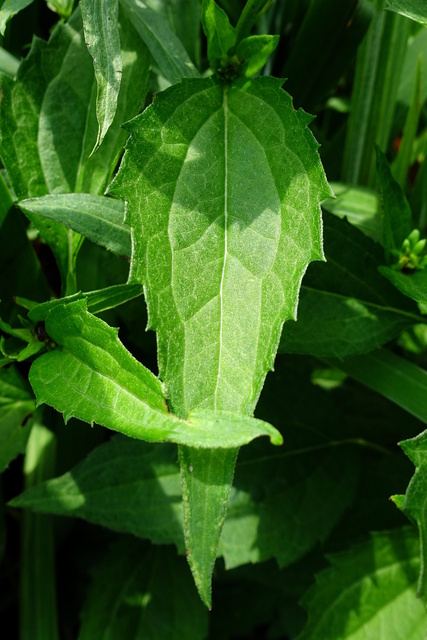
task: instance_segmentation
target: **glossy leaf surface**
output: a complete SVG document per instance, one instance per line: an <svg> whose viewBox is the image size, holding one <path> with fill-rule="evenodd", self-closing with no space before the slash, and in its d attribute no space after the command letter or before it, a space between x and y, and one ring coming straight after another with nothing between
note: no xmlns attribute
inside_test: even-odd
<svg viewBox="0 0 427 640"><path fill-rule="evenodd" d="M427 26L427 8L425 2L422 0L387 0L386 8L418 22L426 26Z"/></svg>

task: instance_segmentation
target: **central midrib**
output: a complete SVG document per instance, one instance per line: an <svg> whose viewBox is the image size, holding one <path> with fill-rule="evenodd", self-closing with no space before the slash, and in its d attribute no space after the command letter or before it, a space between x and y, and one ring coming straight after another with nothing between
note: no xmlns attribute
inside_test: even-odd
<svg viewBox="0 0 427 640"><path fill-rule="evenodd" d="M224 87L224 97L223 101L224 115L224 160L225 164L224 191L224 255L221 278L219 295L220 303L220 323L219 346L218 371L214 395L214 409L222 408L217 406L217 398L219 385L221 374L221 365L223 345L223 293L225 270L228 251L228 100L227 89Z"/></svg>

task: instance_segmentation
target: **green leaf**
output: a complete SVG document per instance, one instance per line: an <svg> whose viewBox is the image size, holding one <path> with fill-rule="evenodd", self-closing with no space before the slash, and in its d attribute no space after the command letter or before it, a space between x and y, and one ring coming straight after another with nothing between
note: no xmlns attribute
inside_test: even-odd
<svg viewBox="0 0 427 640"><path fill-rule="evenodd" d="M303 603L309 614L308 623L297 640L377 640L381 637L390 640L421 640L425 639L426 615L424 603L415 597L415 583L419 565L419 546L412 529L403 529L392 532L373 534L371 540L342 553L328 557L331 567L317 576L316 583L304 598Z"/></svg>
<svg viewBox="0 0 427 640"><path fill-rule="evenodd" d="M120 0L123 7L132 23L149 50L153 59L166 79L173 84L187 77L196 77L198 73L181 43L164 18L153 10L142 0Z"/></svg>
<svg viewBox="0 0 427 640"><path fill-rule="evenodd" d="M415 81L412 95L401 142L397 156L392 166L393 174L396 180L401 187L405 189L407 185L408 175L413 159L413 148L416 139L422 103L421 97L422 87L422 56L420 55L417 60Z"/></svg>
<svg viewBox="0 0 427 640"><path fill-rule="evenodd" d="M0 369L0 473L4 470L12 460L25 451L25 448L29 433L29 426L23 426L24 421L31 415L35 408L35 402L30 391L25 384L17 372L12 366L6 369Z"/></svg>
<svg viewBox="0 0 427 640"><path fill-rule="evenodd" d="M412 212L401 187L394 179L384 154L376 147L377 161L377 173L380 189L383 213L383 242L387 256L390 261L395 261L392 252L400 249L404 239L408 237L411 232L413 227L412 218Z"/></svg>
<svg viewBox="0 0 427 640"><path fill-rule="evenodd" d="M221 61L226 62L229 56L228 55L231 50L236 44L236 35L235 30L232 26L226 13L214 0L203 0L201 18L203 29L207 38L207 51L208 59L215 69Z"/></svg>
<svg viewBox="0 0 427 640"><path fill-rule="evenodd" d="M39 198L24 199L19 202L19 207L28 215L32 214L60 222L92 241L119 255L131 256L131 247L130 228L124 224L125 210L125 204L120 200L89 194L50 194Z"/></svg>
<svg viewBox="0 0 427 640"><path fill-rule="evenodd" d="M347 130L341 180L347 183L375 186L375 144L385 153L388 146L400 78L411 24L400 16L384 11L385 0L374 0L373 4L375 13L366 36L358 50L350 114Z"/></svg>
<svg viewBox="0 0 427 640"><path fill-rule="evenodd" d="M122 285L114 285L95 291L84 293L80 292L66 298L54 299L44 303L34 305L31 301L19 298L15 300L22 306L27 305L32 307L27 317L32 321L37 322L45 321L49 313L53 308L73 302L80 299L85 299L87 303L87 308L90 313L95 314L114 308L142 294L142 286L137 284L126 284Z"/></svg>
<svg viewBox="0 0 427 640"><path fill-rule="evenodd" d="M421 550L421 568L418 583L418 595L425 595L427 583L426 567L427 557L427 522L425 513L426 499L427 475L427 430L415 437L415 438L401 442L400 445L405 453L414 465L416 469L407 489L405 496L393 496L393 500L396 504L411 521L417 524L419 531Z"/></svg>
<svg viewBox="0 0 427 640"><path fill-rule="evenodd" d="M131 355L118 340L117 331L87 312L85 299L54 307L46 318L46 332L62 348L50 352L38 358L32 366L29 376L39 404L45 402L64 414L65 422L73 416L90 423L95 422L135 438L158 442L174 442L202 448L217 447L228 449L246 444L259 435L269 435L274 444L282 444L282 438L274 428L260 421L227 412L195 411L190 414L187 421L178 419L167 412L166 395L160 381Z"/></svg>
<svg viewBox="0 0 427 640"><path fill-rule="evenodd" d="M22 519L21 581L20 602L20 627L22 640L59 640L58 629L55 576L55 551L51 518L43 515L25 512ZM24 465L25 488L32 487L53 475L56 461L56 443L55 434L36 418L32 425L26 449ZM34 558L43 558L43 562L37 562Z"/></svg>
<svg viewBox="0 0 427 640"><path fill-rule="evenodd" d="M128 201L128 216L135 240L133 267L130 278L145 283L150 327L156 329L158 334L160 375L167 386L172 410L182 417L194 408L218 408L252 414L267 371L272 365L282 325L286 318L294 317L301 279L309 260L322 259L320 212L318 201L330 194L316 151L317 146L307 127L309 116L292 108L290 97L280 89L280 81L262 76L251 81L239 81L228 89L211 79L186 81L159 94L147 110L127 125L131 133L124 160L109 192ZM269 114L261 120L258 115L260 107Z"/></svg>
<svg viewBox="0 0 427 640"><path fill-rule="evenodd" d="M184 553L180 476L175 445L166 444L160 447L120 436L116 436L93 451L71 471L29 490L12 500L10 506L28 508L37 512L79 517L96 524L151 540L159 544L175 544L180 552Z"/></svg>
<svg viewBox="0 0 427 640"><path fill-rule="evenodd" d="M405 295L411 298L420 304L427 304L427 271L425 270L414 271L410 273L395 270L388 267L380 266L378 271L390 282Z"/></svg>
<svg viewBox="0 0 427 640"><path fill-rule="evenodd" d="M200 17L201 9L199 0L147 0L147 4L154 10L161 14L168 22L170 27L184 46L195 66L200 67L201 45L201 40Z"/></svg>
<svg viewBox="0 0 427 640"><path fill-rule="evenodd" d="M377 192L369 188L347 185L342 183L332 182L331 187L336 197L325 200L322 204L322 209L341 218L346 218L350 223L376 242L380 242L382 238L382 222L379 212L379 198Z"/></svg>
<svg viewBox="0 0 427 640"><path fill-rule="evenodd" d="M387 4L386 9L396 12L420 23L427 26L427 9L424 0L387 0Z"/></svg>
<svg viewBox="0 0 427 640"><path fill-rule="evenodd" d="M48 0L48 5L51 10L55 11L65 20L69 19L71 15L73 10L74 0Z"/></svg>
<svg viewBox="0 0 427 640"><path fill-rule="evenodd" d="M279 36L275 35L258 35L256 36L250 36L241 41L237 48L236 55L243 60L241 72L245 77L252 77L263 68L271 54L275 51L279 42Z"/></svg>
<svg viewBox="0 0 427 640"><path fill-rule="evenodd" d="M0 34L4 35L7 23L11 18L23 9L30 5L34 0L4 0L4 1L0 9Z"/></svg>
<svg viewBox="0 0 427 640"><path fill-rule="evenodd" d="M0 48L0 72L8 75L14 77L18 71L19 65L19 60L13 56L10 52L1 47Z"/></svg>
<svg viewBox="0 0 427 640"><path fill-rule="evenodd" d="M366 355L346 359L342 361L329 361L329 362L366 386L381 394L413 415L427 425L427 372L406 359L401 357L386 349L382 349Z"/></svg>
<svg viewBox="0 0 427 640"><path fill-rule="evenodd" d="M129 537L111 546L93 572L93 578L82 614L82 626L77 640L104 640L108 638L132 638L136 640L174 640L179 637L188 640L205 640L208 623L207 614L198 598L188 573L184 559L177 556L173 549L165 547L158 549L145 545L139 541Z"/></svg>
<svg viewBox="0 0 427 640"><path fill-rule="evenodd" d="M306 275L301 291L297 322L285 325L280 344L280 352L306 353L322 357L333 357L344 358L373 350L394 338L406 327L424 320L418 313L416 306L402 296L392 287L387 287L377 268L383 261L383 252L381 248L347 222L330 215L324 215L324 233L327 263L311 265Z"/></svg>
<svg viewBox="0 0 427 640"><path fill-rule="evenodd" d="M347 0L312 0L304 11L301 2L296 3L300 12L301 25L296 32L294 40L281 70L281 77L288 78L286 86L296 103L308 108L316 107L329 97L348 68L352 64L359 45L366 33L373 15L372 2ZM298 23L298 19L289 18L290 25ZM283 38L289 37L285 30Z"/></svg>
<svg viewBox="0 0 427 640"><path fill-rule="evenodd" d="M115 119L98 153L88 158L97 138L97 125L95 113L96 82L92 63L83 39L80 13L76 12L68 23L59 25L54 31L49 42L35 40L30 54L20 67L15 81L5 77L1 80L3 96L0 106L0 153L13 188L19 199L39 197L49 193L87 192L96 194L103 192L118 160L126 135L120 128L121 123L138 112L145 96L149 65L148 52L130 23L122 15L120 24L122 45L123 73L122 86ZM57 223L29 214L30 218L43 237L51 246L60 267L64 286L72 270L71 257L75 259L80 240L72 233Z"/></svg>
<svg viewBox="0 0 427 640"><path fill-rule="evenodd" d="M115 116L122 75L122 62L120 50L120 42L118 22L119 0L81 0L80 5L82 14L85 39L88 50L93 59L97 88L96 109L98 124L98 133L93 152L100 146Z"/></svg>
<svg viewBox="0 0 427 640"><path fill-rule="evenodd" d="M262 76L251 81L242 80L225 87L213 79L187 80L158 95L151 107L127 125L131 135L123 162L109 192L128 201L129 221L134 233L134 256L130 279L145 284L150 327L157 330L160 375L167 387L172 411L183 418L193 409L231 410L251 416L268 370L272 367L283 321L295 315L301 279L310 260L323 258L319 201L331 195L317 153L317 145L307 127L310 117L293 109L290 96L280 89L281 81ZM233 455L229 455L230 468L226 470L221 455L208 452L202 465L200 452L194 452L196 464L206 471L206 480L199 479L194 504L190 496L184 496L187 538L193 525L199 530L203 520L205 550L191 560L193 569L199 563L199 575L208 576L206 566L213 567L214 554L226 508L227 491L224 483L218 487L209 484L217 466L218 476L231 487ZM190 476L191 455L182 451L184 488L196 488ZM217 499L217 516L212 518L213 500ZM210 586L204 583L203 593L208 595ZM217 523L216 540L211 522Z"/></svg>

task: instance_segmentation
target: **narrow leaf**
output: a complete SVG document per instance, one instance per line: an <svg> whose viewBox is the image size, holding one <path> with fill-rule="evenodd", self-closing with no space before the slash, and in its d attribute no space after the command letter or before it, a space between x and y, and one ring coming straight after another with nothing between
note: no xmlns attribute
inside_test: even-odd
<svg viewBox="0 0 427 640"><path fill-rule="evenodd" d="M217 67L221 60L226 61L229 53L236 43L236 35L235 30L232 26L226 13L214 0L203 0L201 18L203 29L207 38L207 50L208 58L213 68Z"/></svg>
<svg viewBox="0 0 427 640"><path fill-rule="evenodd" d="M50 311L55 307L73 302L80 299L85 299L87 303L87 308L90 313L95 314L114 308L142 294L142 286L137 284L126 284L122 285L116 285L95 291L85 293L79 292L69 297L51 300L47 302L35 305L29 301L18 298L16 300L18 304L24 304L31 305L31 309L28 315L29 319L34 322L38 322L45 321Z"/></svg>
<svg viewBox="0 0 427 640"><path fill-rule="evenodd" d="M0 47L0 72L4 73L12 77L16 76L19 66L19 60L4 48Z"/></svg>
<svg viewBox="0 0 427 640"><path fill-rule="evenodd" d="M395 14L384 11L385 0L373 1L374 15L367 33L357 53L356 67L350 114L347 130L342 171L342 180L347 183L375 186L375 156L374 149L376 144L384 153L389 142L399 83L407 45L410 26L410 22ZM393 60L392 66L389 60Z"/></svg>
<svg viewBox="0 0 427 640"><path fill-rule="evenodd" d="M377 173L380 189L383 213L383 242L389 261L394 261L392 251L400 249L403 241L409 235L413 228L412 217L412 213L401 186L394 179L384 154L376 147L377 159Z"/></svg>
<svg viewBox="0 0 427 640"><path fill-rule="evenodd" d="M130 256L131 252L130 228L124 224L125 210L125 204L119 200L100 196L85 194L50 194L42 197L21 200L18 205L27 215L32 214L60 222L92 241L119 255Z"/></svg>
<svg viewBox="0 0 427 640"><path fill-rule="evenodd" d="M400 186L405 189L407 185L408 174L412 161L413 149L416 138L422 104L421 98L422 84L422 56L420 55L417 61L414 88L405 124L402 138L398 153L392 168L394 177Z"/></svg>
<svg viewBox="0 0 427 640"><path fill-rule="evenodd" d="M388 267L381 266L379 268L379 272L400 291L405 295L411 298L420 304L427 304L427 271L423 269L409 273L404 273L401 271L395 270Z"/></svg>
<svg viewBox="0 0 427 640"><path fill-rule="evenodd" d="M386 349L382 349L369 354L340 361L329 361L329 362L366 386L379 393L427 424L427 372L406 359L401 357Z"/></svg>
<svg viewBox="0 0 427 640"><path fill-rule="evenodd" d="M425 638L426 617L425 606L415 595L415 585L419 564L419 546L412 529L403 529L392 532L373 534L370 541L334 556L329 557L331 567L317 576L316 583L304 598L303 603L309 614L308 622L298 640L368 640L377 640L382 637L392 640L421 640Z"/></svg>
<svg viewBox="0 0 427 640"><path fill-rule="evenodd" d="M119 0L132 23L149 50L153 59L166 79L173 84L187 77L196 77L198 73L181 43L164 18L153 10L142 0Z"/></svg>
<svg viewBox="0 0 427 640"><path fill-rule="evenodd" d="M36 360L30 371L30 380L39 403L47 403L63 413L65 420L75 417L90 423L95 422L132 437L157 442L169 441L201 448L218 447L227 449L240 446L261 435L269 435L274 445L283 443L280 434L270 425L254 419L225 412L199 411L191 413L187 421L178 419L167 412L166 395L160 382L151 372L133 358L118 339L116 330L87 312L85 299L56 307L49 314L46 320L46 332L62 348L49 352Z"/></svg>
<svg viewBox="0 0 427 640"><path fill-rule="evenodd" d="M420 23L427 26L427 9L424 0L387 0L387 4L386 9L396 12Z"/></svg>
<svg viewBox="0 0 427 640"><path fill-rule="evenodd" d="M96 108L98 124L98 133L95 145L94 151L100 146L115 116L120 88L122 73L122 62L120 48L120 42L118 22L119 0L81 0L80 5L82 14L84 31L86 44L93 59L97 88Z"/></svg>
<svg viewBox="0 0 427 640"><path fill-rule="evenodd" d="M198 598L183 558L178 557L173 550L164 546L160 548L148 547L140 541L130 538L126 538L111 547L93 572L93 579L88 592L88 597L82 612L82 626L77 640L104 640L108 638L132 638L136 640L174 640L179 637L188 640L205 640L207 631L207 615Z"/></svg>
<svg viewBox="0 0 427 640"><path fill-rule="evenodd" d="M0 9L0 34L4 35L7 23L11 18L23 9L30 5L34 0L4 0L4 1Z"/></svg>
<svg viewBox="0 0 427 640"><path fill-rule="evenodd" d="M0 229L9 211L13 205L13 199L10 192L5 182L2 174L0 172Z"/></svg>

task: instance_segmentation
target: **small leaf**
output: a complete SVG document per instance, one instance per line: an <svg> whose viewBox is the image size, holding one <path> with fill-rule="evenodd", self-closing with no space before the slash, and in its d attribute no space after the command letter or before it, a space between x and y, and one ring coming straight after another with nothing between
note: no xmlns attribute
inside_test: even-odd
<svg viewBox="0 0 427 640"><path fill-rule="evenodd" d="M82 626L77 640L104 640L108 638L131 638L135 640L174 640L181 638L188 640L205 640L208 624L207 615L198 598L184 559L177 556L173 549L165 547L158 548L150 547L133 538L126 538L111 546L93 571L93 578L82 614Z"/></svg>
<svg viewBox="0 0 427 640"><path fill-rule="evenodd" d="M203 0L201 17L203 29L207 38L207 48L208 58L214 69L222 62L226 63L230 52L236 44L236 35L235 30L232 26L226 13L214 0Z"/></svg>
<svg viewBox="0 0 427 640"><path fill-rule="evenodd" d="M427 431L424 431L415 438L401 442L400 445L404 452L415 466L416 470L408 486L405 496L392 496L395 503L412 522L417 524L419 531L421 550L421 568L418 583L418 595L426 595L427 591L427 574L426 570L427 562L427 521L425 513L426 505L427 471Z"/></svg>
<svg viewBox="0 0 427 640"><path fill-rule="evenodd" d="M173 84L187 77L194 77L199 75L180 41L170 28L166 20L160 15L154 11L142 0L120 0L130 20L146 45L164 77Z"/></svg>
<svg viewBox="0 0 427 640"><path fill-rule="evenodd" d="M387 0L386 9L396 12L420 23L427 27L427 8L424 0Z"/></svg>
<svg viewBox="0 0 427 640"><path fill-rule="evenodd" d="M309 614L307 625L297 640L378 640L382 638L389 640L421 640L425 639L426 615L424 603L416 598L415 585L419 564L419 545L412 528L373 534L370 541L328 558L332 566L316 577L316 582L302 601Z"/></svg>
<svg viewBox="0 0 427 640"><path fill-rule="evenodd" d="M43 197L20 200L19 207L27 214L33 214L60 222L92 241L119 255L130 256L131 252L130 228L124 224L125 212L125 204L119 200L96 195L82 194L50 194Z"/></svg>
<svg viewBox="0 0 427 640"><path fill-rule="evenodd" d="M376 242L380 242L382 238L382 221L379 211L380 207L378 194L375 190L364 187L349 185L343 183L331 182L331 187L336 197L325 200L322 204L322 209L340 218L346 218L350 223Z"/></svg>
<svg viewBox="0 0 427 640"><path fill-rule="evenodd" d="M263 68L271 54L275 51L279 42L279 35L257 35L255 36L250 36L241 41L237 48L236 56L244 61L240 72L246 77L252 77Z"/></svg>
<svg viewBox="0 0 427 640"><path fill-rule="evenodd" d="M30 5L34 0L4 0L4 1L0 9L0 34L4 35L7 23L11 18L23 9Z"/></svg>
<svg viewBox="0 0 427 640"><path fill-rule="evenodd" d="M98 124L98 133L93 153L101 144L115 116L122 75L122 63L118 22L119 0L81 0L80 5L82 14L86 45L93 59L97 87L96 108Z"/></svg>

